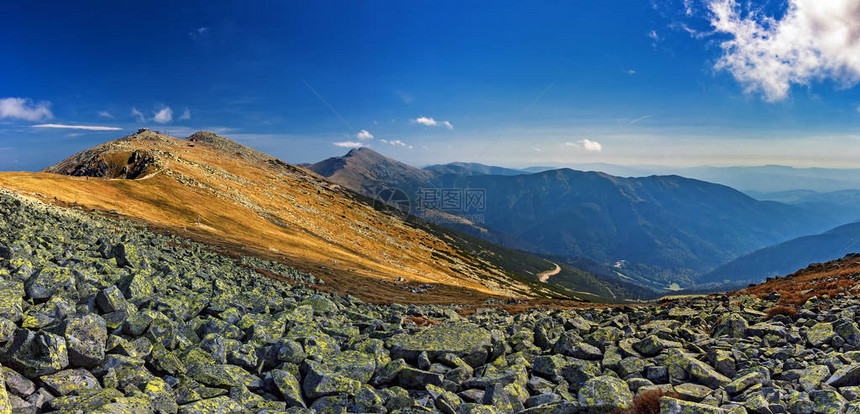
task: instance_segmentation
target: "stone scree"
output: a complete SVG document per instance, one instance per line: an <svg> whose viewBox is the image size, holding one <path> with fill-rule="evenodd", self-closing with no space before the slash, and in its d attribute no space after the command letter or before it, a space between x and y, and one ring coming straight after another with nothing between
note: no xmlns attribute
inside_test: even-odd
<svg viewBox="0 0 860 414"><path fill-rule="evenodd" d="M262 259L230 259L192 241L146 232L127 223L92 217L0 191L0 413L341 413L345 412L540 413L620 413L631 408L637 395L664 391L658 405L661 413L860 413L860 301L850 297L812 298L793 317L779 316L766 320L764 311L776 304L777 295L765 298L715 296L647 306L562 311L537 308L514 316L489 306L464 319L453 306L381 306L314 291L314 277ZM260 268L295 281L292 285L263 277L253 268ZM407 321L436 320L422 328Z"/></svg>

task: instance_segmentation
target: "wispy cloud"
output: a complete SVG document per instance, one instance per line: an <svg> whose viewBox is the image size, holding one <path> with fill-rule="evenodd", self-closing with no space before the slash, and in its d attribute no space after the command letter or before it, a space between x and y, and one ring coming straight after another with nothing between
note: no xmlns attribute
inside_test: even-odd
<svg viewBox="0 0 860 414"><path fill-rule="evenodd" d="M344 142L335 142L332 144L339 147L348 148L357 148L365 146L365 144L361 142L357 142L348 141Z"/></svg>
<svg viewBox="0 0 860 414"><path fill-rule="evenodd" d="M50 102L35 102L28 98L9 97L0 99L0 119L4 119L8 118L15 119L19 119L29 121L39 121L54 118L49 108Z"/></svg>
<svg viewBox="0 0 860 414"><path fill-rule="evenodd" d="M583 139L575 142L566 142L562 145L568 147L580 148L588 152L602 152L602 145L598 142L587 139Z"/></svg>
<svg viewBox="0 0 860 414"><path fill-rule="evenodd" d="M399 146L404 147L409 149L413 149L413 146L406 143L400 140L392 140L380 139L380 142L392 145L393 146Z"/></svg>
<svg viewBox="0 0 860 414"><path fill-rule="evenodd" d="M135 118L138 122L143 122L145 121L145 117L143 113L136 108L134 106L131 110L131 116Z"/></svg>
<svg viewBox="0 0 860 414"><path fill-rule="evenodd" d="M453 129L453 125L448 121L438 121L431 117L421 116L412 120L412 122L427 126L439 127L443 126L449 129Z"/></svg>
<svg viewBox="0 0 860 414"><path fill-rule="evenodd" d="M185 109L178 119L181 120L190 120L191 118L191 113L189 109L187 108L185 108Z"/></svg>
<svg viewBox="0 0 860 414"><path fill-rule="evenodd" d="M173 117L173 110L168 106L166 106L156 112L152 120L158 123L165 124L171 122ZM190 118L190 112L189 115Z"/></svg>
<svg viewBox="0 0 860 414"><path fill-rule="evenodd" d="M631 76L636 74L638 72L634 69L628 69L624 72Z"/></svg>
<svg viewBox="0 0 860 414"><path fill-rule="evenodd" d="M405 91L401 90L398 90L394 92L400 99L403 103L410 104L414 101L414 96L411 94Z"/></svg>
<svg viewBox="0 0 860 414"><path fill-rule="evenodd" d="M656 50L661 39L656 30L651 29L647 34L647 37L651 39L651 44L652 48Z"/></svg>
<svg viewBox="0 0 860 414"><path fill-rule="evenodd" d="M39 124L37 125L32 125L31 128L47 128L70 129L82 130L97 131L111 131L122 130L122 128L106 126L75 125L59 124Z"/></svg>
<svg viewBox="0 0 860 414"><path fill-rule="evenodd" d="M628 125L633 125L639 122L643 121L652 117L654 115L646 115L632 120L628 122Z"/></svg>
<svg viewBox="0 0 860 414"><path fill-rule="evenodd" d="M832 79L843 87L850 87L860 81L860 42L857 37L860 32L860 3L855 0L788 0L787 10L781 18L769 17L754 9L750 9L749 2L742 6L735 0L709 0L710 22L717 32L729 35L730 39L720 43L724 53L715 65L716 69L729 71L748 93L761 93L766 101L773 102L785 100L792 84L807 85L814 80Z"/></svg>
<svg viewBox="0 0 860 414"><path fill-rule="evenodd" d="M211 32L211 28L202 26L193 30L188 33L189 37L194 40L197 40L205 38L209 36Z"/></svg>
<svg viewBox="0 0 860 414"><path fill-rule="evenodd" d="M362 129L356 134L356 138L360 140L366 140L373 139L374 137L371 133L366 130Z"/></svg>

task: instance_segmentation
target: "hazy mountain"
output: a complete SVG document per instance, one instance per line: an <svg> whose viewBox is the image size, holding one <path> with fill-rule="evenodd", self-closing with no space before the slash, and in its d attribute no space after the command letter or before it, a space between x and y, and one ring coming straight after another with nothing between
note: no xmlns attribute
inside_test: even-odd
<svg viewBox="0 0 860 414"><path fill-rule="evenodd" d="M806 209L837 218L844 223L848 223L860 220L860 190L845 190L823 193L810 190L795 190L789 191L769 193L747 192L748 195L760 200L776 201L802 207Z"/></svg>
<svg viewBox="0 0 860 414"><path fill-rule="evenodd" d="M860 169L799 168L776 165L716 167L703 166L699 167L676 167L652 165L620 165L604 163L578 163L524 168L523 171L534 173L563 168L570 168L578 170L602 172L612 175L624 177L643 177L653 175L677 175L725 185L749 193L768 193L810 189L820 192L831 192L850 189L860 189Z"/></svg>
<svg viewBox="0 0 860 414"><path fill-rule="evenodd" d="M369 155L358 157L352 151L340 161L328 160L310 167L337 182L366 194L379 188L398 188L411 197L413 212L429 206L469 217L488 229L481 236L507 246L546 255L589 258L605 263L626 260L655 275L663 281L692 282L693 276L757 249L804 235L817 233L842 223L830 217L780 203L757 200L726 186L675 176L654 176L638 178L621 178L602 173L564 169L512 176L490 175L440 175L428 176L417 169L363 149ZM459 189L461 199L447 208L436 198L431 206L421 189ZM468 205L465 189L484 195L481 206ZM355 162L352 158L376 161L376 166ZM339 165L340 169L328 170L325 165ZM369 175L363 171L386 171Z"/></svg>
<svg viewBox="0 0 860 414"><path fill-rule="evenodd" d="M528 173L525 171L512 169L501 167L492 166L476 163L471 163L455 162L455 163L431 165L423 168L426 170L431 171L441 175L450 174L465 176L478 175L518 175Z"/></svg>
<svg viewBox="0 0 860 414"><path fill-rule="evenodd" d="M767 277L789 274L812 263L824 262L836 259L850 253L860 252L860 223L853 223L838 227L824 233L797 238L786 242L764 248L734 260L720 267L699 279L701 283L751 282L755 283L760 282Z"/></svg>

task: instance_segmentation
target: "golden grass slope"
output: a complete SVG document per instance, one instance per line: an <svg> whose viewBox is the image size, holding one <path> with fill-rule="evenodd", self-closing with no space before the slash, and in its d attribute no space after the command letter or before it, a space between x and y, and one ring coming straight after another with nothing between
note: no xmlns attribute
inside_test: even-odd
<svg viewBox="0 0 860 414"><path fill-rule="evenodd" d="M527 287L506 278L503 271L472 257L466 257L444 241L405 223L396 216L377 211L353 194L307 170L290 165L212 134L198 136L198 141L181 140L147 131L111 142L81 153L57 165L68 171L77 162L97 156L113 162L136 150L154 157L156 167L137 180L71 176L45 173L0 172L0 186L48 201L121 216L147 225L154 229L171 232L221 247L232 254L250 254L273 259L313 273L325 281L331 289L373 301L443 302L475 302L491 297L527 297L531 295ZM414 294L394 282L400 276L413 284L430 283L439 285L423 294Z"/></svg>

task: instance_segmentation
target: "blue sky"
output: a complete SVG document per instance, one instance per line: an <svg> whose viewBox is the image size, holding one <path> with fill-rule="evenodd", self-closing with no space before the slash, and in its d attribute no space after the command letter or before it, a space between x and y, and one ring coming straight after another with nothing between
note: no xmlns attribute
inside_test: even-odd
<svg viewBox="0 0 860 414"><path fill-rule="evenodd" d="M315 161L346 152L350 146L363 145L415 165L460 161L513 166L602 162L624 164L705 165L782 164L800 166L851 167L860 155L860 5L854 0L833 0L824 5L808 0L736 3L732 0L610 0L561 2L463 2L459 1L285 2L3 2L0 11L0 170L38 170L81 150L147 126L181 137L201 129L209 129L294 163Z"/></svg>

